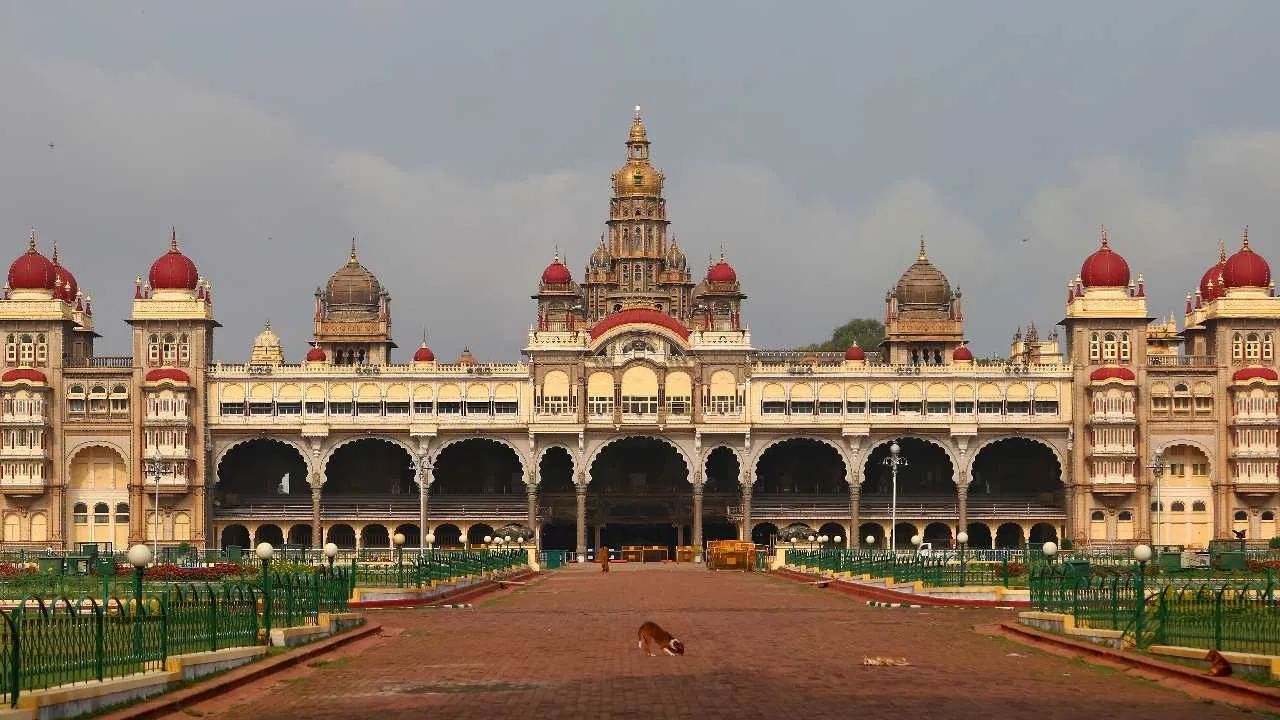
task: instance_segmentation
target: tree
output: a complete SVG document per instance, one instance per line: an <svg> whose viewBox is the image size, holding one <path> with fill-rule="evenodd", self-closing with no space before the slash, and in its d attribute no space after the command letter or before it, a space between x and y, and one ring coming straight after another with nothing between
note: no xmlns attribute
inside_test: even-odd
<svg viewBox="0 0 1280 720"><path fill-rule="evenodd" d="M883 324L876 319L854 319L834 330L830 339L821 343L805 346L799 349L809 351L836 351L843 352L856 341L858 345L868 351L872 351L883 341L885 333Z"/></svg>

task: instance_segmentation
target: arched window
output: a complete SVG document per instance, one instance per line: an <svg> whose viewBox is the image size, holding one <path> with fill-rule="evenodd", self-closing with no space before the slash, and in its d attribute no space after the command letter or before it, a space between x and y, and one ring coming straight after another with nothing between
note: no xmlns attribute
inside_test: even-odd
<svg viewBox="0 0 1280 720"><path fill-rule="evenodd" d="M108 410L108 397L106 387L101 385L95 385L91 387L89 394L89 409L90 413L106 413Z"/></svg>
<svg viewBox="0 0 1280 720"><path fill-rule="evenodd" d="M110 508L108 504L104 502L95 503L94 510L94 523L101 524L109 523Z"/></svg>
<svg viewBox="0 0 1280 720"><path fill-rule="evenodd" d="M1091 514L1091 521L1097 522L1105 520L1105 515L1103 511L1099 510L1094 510Z"/></svg>
<svg viewBox="0 0 1280 720"><path fill-rule="evenodd" d="M1118 515L1118 520L1122 522L1131 522L1133 518L1132 512L1128 510L1123 510Z"/></svg>
<svg viewBox="0 0 1280 720"><path fill-rule="evenodd" d="M184 333L179 336L178 347L178 361L184 364L188 363L190 359L190 345L188 335Z"/></svg>
<svg viewBox="0 0 1280 720"><path fill-rule="evenodd" d="M1163 511L1162 503L1156 501L1152 501L1150 509L1154 512L1159 511Z"/></svg>
<svg viewBox="0 0 1280 720"><path fill-rule="evenodd" d="M1239 333L1233 334L1232 343L1232 358L1238 360L1243 359L1244 355L1243 344L1243 338Z"/></svg>
<svg viewBox="0 0 1280 720"><path fill-rule="evenodd" d="M1102 358L1104 361L1109 360L1116 360L1118 355L1118 340L1116 334L1112 332L1104 333L1103 339L1102 352Z"/></svg>
<svg viewBox="0 0 1280 720"><path fill-rule="evenodd" d="M1256 333L1251 333L1246 336L1245 341L1244 352L1246 361L1258 361L1261 357L1261 337Z"/></svg>
<svg viewBox="0 0 1280 720"><path fill-rule="evenodd" d="M1173 512L1185 512L1185 503L1181 501L1176 501L1171 504L1170 511Z"/></svg>
<svg viewBox="0 0 1280 720"><path fill-rule="evenodd" d="M76 524L87 524L88 518L88 508L86 503L78 502L73 507L73 522Z"/></svg>
<svg viewBox="0 0 1280 720"><path fill-rule="evenodd" d="M153 333L149 336L148 349L148 357L151 364L159 364L161 356L160 353L160 345L158 335Z"/></svg>
<svg viewBox="0 0 1280 720"><path fill-rule="evenodd" d="M122 384L117 384L112 387L110 395L110 411L117 414L122 413L127 413L129 409L128 391L126 386Z"/></svg>
<svg viewBox="0 0 1280 720"><path fill-rule="evenodd" d="M18 345L15 334L9 333L6 338L5 358L7 363L14 364L17 362Z"/></svg>
<svg viewBox="0 0 1280 720"><path fill-rule="evenodd" d="M1130 344L1129 333L1125 332L1120 334L1119 357L1121 361L1128 361L1130 358Z"/></svg>
<svg viewBox="0 0 1280 720"><path fill-rule="evenodd" d="M35 359L37 364L43 365L47 362L48 352L48 348L46 335L42 333L37 335L36 340Z"/></svg>
<svg viewBox="0 0 1280 720"><path fill-rule="evenodd" d="M117 503L115 510L116 516L115 520L117 524L127 524L129 521L129 507L128 503L122 503Z"/></svg>
<svg viewBox="0 0 1280 720"><path fill-rule="evenodd" d="M1091 360L1097 360L1101 359L1101 350L1099 334L1096 332L1090 333L1089 348L1089 356Z"/></svg>
<svg viewBox="0 0 1280 720"><path fill-rule="evenodd" d="M1203 501L1194 501L1192 505L1192 512L1206 512L1206 503Z"/></svg>
<svg viewBox="0 0 1280 720"><path fill-rule="evenodd" d="M1242 510L1237 510L1233 515L1233 519L1236 521L1247 521L1248 517L1246 512Z"/></svg>
<svg viewBox="0 0 1280 720"><path fill-rule="evenodd" d="M1270 510L1262 512L1261 516L1261 520L1266 521L1275 521L1275 512Z"/></svg>
<svg viewBox="0 0 1280 720"><path fill-rule="evenodd" d="M177 357L177 345L175 335L171 333L166 333L163 338L162 349L162 358L165 363L172 363L176 361Z"/></svg>
<svg viewBox="0 0 1280 720"><path fill-rule="evenodd" d="M1271 332L1263 335L1262 346L1262 359L1265 361L1269 361L1273 359L1273 341Z"/></svg>
<svg viewBox="0 0 1280 720"><path fill-rule="evenodd" d="M32 365L34 361L34 349L35 345L33 336L29 334L22 334L19 349L19 362L23 365Z"/></svg>
<svg viewBox="0 0 1280 720"><path fill-rule="evenodd" d="M75 413L80 414L85 412L86 406L86 396L84 386L76 384L69 387L67 396L68 410L71 413Z"/></svg>

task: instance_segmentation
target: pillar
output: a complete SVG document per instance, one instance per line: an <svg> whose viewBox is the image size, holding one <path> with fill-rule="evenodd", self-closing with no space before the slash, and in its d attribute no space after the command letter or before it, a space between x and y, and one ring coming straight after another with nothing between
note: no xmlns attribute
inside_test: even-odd
<svg viewBox="0 0 1280 720"><path fill-rule="evenodd" d="M1148 543L1152 541L1151 526L1151 489L1149 485L1139 483L1137 487L1136 497L1135 540L1142 543Z"/></svg>
<svg viewBox="0 0 1280 720"><path fill-rule="evenodd" d="M418 465L418 476L417 480L419 488L419 535L420 541L419 546L420 550L425 550L428 545L426 538L429 522L429 497L430 479L432 472L432 464L423 456Z"/></svg>
<svg viewBox="0 0 1280 720"><path fill-rule="evenodd" d="M313 547L318 549L324 547L323 534L321 530L321 482L319 473L312 473L310 477L311 493L311 516Z"/></svg>
<svg viewBox="0 0 1280 720"><path fill-rule="evenodd" d="M596 522L594 529L594 547L598 549L602 547L602 540L603 522Z"/></svg>
<svg viewBox="0 0 1280 720"><path fill-rule="evenodd" d="M701 483L693 485L693 496L692 543L695 562L700 562L702 558L703 534L703 485Z"/></svg>
<svg viewBox="0 0 1280 720"><path fill-rule="evenodd" d="M575 488L576 500L576 550L580 559L584 559L586 552L586 524L585 520L586 510L586 496L587 488L583 485L579 485Z"/></svg>
<svg viewBox="0 0 1280 720"><path fill-rule="evenodd" d="M967 484L963 482L966 478L962 474L962 483L957 488L957 532L967 532L968 519L967 514L967 493L968 489Z"/></svg>
<svg viewBox="0 0 1280 720"><path fill-rule="evenodd" d="M1063 537L1068 538L1078 547L1083 547L1086 543L1080 536L1078 529L1081 523L1077 521L1076 494L1076 489L1074 485L1068 482L1064 488L1064 503L1066 511Z"/></svg>
<svg viewBox="0 0 1280 720"><path fill-rule="evenodd" d="M1220 483L1213 486L1213 511L1212 515L1214 519L1213 538L1218 539L1229 539L1234 537L1230 530L1234 527L1234 509L1231 500L1231 485L1224 483Z"/></svg>
<svg viewBox="0 0 1280 720"><path fill-rule="evenodd" d="M860 494L861 488L860 483L855 483L850 485L850 529L846 538L846 548L855 550L858 546L858 538L860 531Z"/></svg>
<svg viewBox="0 0 1280 720"><path fill-rule="evenodd" d="M534 533L534 539L535 549L540 550L540 534L538 531L537 514L538 506L538 493L536 484L530 484L526 486L527 504L527 523L530 531Z"/></svg>
<svg viewBox="0 0 1280 720"><path fill-rule="evenodd" d="M740 540L747 541L751 541L751 530L752 526L751 511L751 502L753 485L749 483L745 483L741 485L742 495L742 524L740 534Z"/></svg>

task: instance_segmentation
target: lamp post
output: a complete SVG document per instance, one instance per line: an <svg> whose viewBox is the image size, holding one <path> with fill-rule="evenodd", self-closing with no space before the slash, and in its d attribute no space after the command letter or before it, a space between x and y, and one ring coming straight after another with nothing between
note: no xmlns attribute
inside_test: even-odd
<svg viewBox="0 0 1280 720"><path fill-rule="evenodd" d="M897 477L899 469L908 465L906 458L901 455L901 446L895 441L889 446L890 455L883 460L884 464L890 468L892 485L891 508L891 522L889 542L890 550L896 552L896 516L897 494Z"/></svg>
<svg viewBox="0 0 1280 720"><path fill-rule="evenodd" d="M152 459L144 461L144 471L152 477L155 487L153 530L153 556L158 562L159 554L160 524L160 500L161 478L162 474L169 474L171 470L168 463L163 460L157 443L154 449Z"/></svg>
<svg viewBox="0 0 1280 720"><path fill-rule="evenodd" d="M144 544L134 544L127 553L128 562L134 567L134 656L140 659L142 655L142 624L141 620L143 599L142 597L143 579L145 568L152 560L152 551Z"/></svg>
<svg viewBox="0 0 1280 720"><path fill-rule="evenodd" d="M397 532L392 536L392 541L395 548L397 576L397 587L403 587L403 569L402 565L403 547L406 540L404 533Z"/></svg>
<svg viewBox="0 0 1280 720"><path fill-rule="evenodd" d="M334 570L334 562L339 550L338 546L331 542L326 544L323 549L324 554L327 559L330 574L332 574Z"/></svg>
<svg viewBox="0 0 1280 720"><path fill-rule="evenodd" d="M1048 563L1051 567L1055 557L1058 552L1058 548L1057 544L1051 541L1047 541L1042 546L1042 554L1048 559Z"/></svg>
<svg viewBox="0 0 1280 720"><path fill-rule="evenodd" d="M922 541L921 535L917 534L911 535L910 541L913 547L915 553L918 557L919 553L919 547Z"/></svg>
<svg viewBox="0 0 1280 720"><path fill-rule="evenodd" d="M874 548L875 539L873 535L868 535L864 538L867 544L871 549L875 549Z"/></svg>
<svg viewBox="0 0 1280 720"><path fill-rule="evenodd" d="M263 542L256 547L255 552L262 565L263 607L263 626L267 643L270 643L272 608L271 576L270 565L275 552L271 543Z"/></svg>
<svg viewBox="0 0 1280 720"><path fill-rule="evenodd" d="M1162 543L1161 522L1163 505L1161 495L1161 480L1166 468L1161 451L1156 451L1147 467L1152 472L1156 493L1156 521L1153 536L1154 543L1158 548Z"/></svg>
<svg viewBox="0 0 1280 720"><path fill-rule="evenodd" d="M960 531L956 537L959 548L960 572L961 586L966 586L966 557L965 548L969 539L967 531Z"/></svg>
<svg viewBox="0 0 1280 720"><path fill-rule="evenodd" d="M1139 566L1139 571L1134 581L1135 591L1135 596L1138 601L1135 605L1135 643L1142 648L1143 624L1145 617L1145 566L1152 556L1152 549L1143 543L1134 548L1133 555Z"/></svg>
<svg viewBox="0 0 1280 720"><path fill-rule="evenodd" d="M425 536L425 542L426 540L428 550L432 550L436 537L433 532L428 532Z"/></svg>

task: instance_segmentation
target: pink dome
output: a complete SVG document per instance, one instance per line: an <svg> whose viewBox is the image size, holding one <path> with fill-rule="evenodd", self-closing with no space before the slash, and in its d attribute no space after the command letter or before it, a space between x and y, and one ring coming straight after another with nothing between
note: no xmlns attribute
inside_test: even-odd
<svg viewBox="0 0 1280 720"><path fill-rule="evenodd" d="M434 362L436 358L433 351L428 347L424 341L420 347L415 352L413 358L413 362Z"/></svg>
<svg viewBox="0 0 1280 720"><path fill-rule="evenodd" d="M11 289L22 290L53 290L56 277L54 264L47 258L37 251L35 233L33 229L30 239L28 249L12 263L8 273L8 283Z"/></svg>
<svg viewBox="0 0 1280 720"><path fill-rule="evenodd" d="M724 283L732 283L737 281L736 272L732 266L728 263L722 257L720 261L711 266L707 272L706 279L711 282Z"/></svg>

